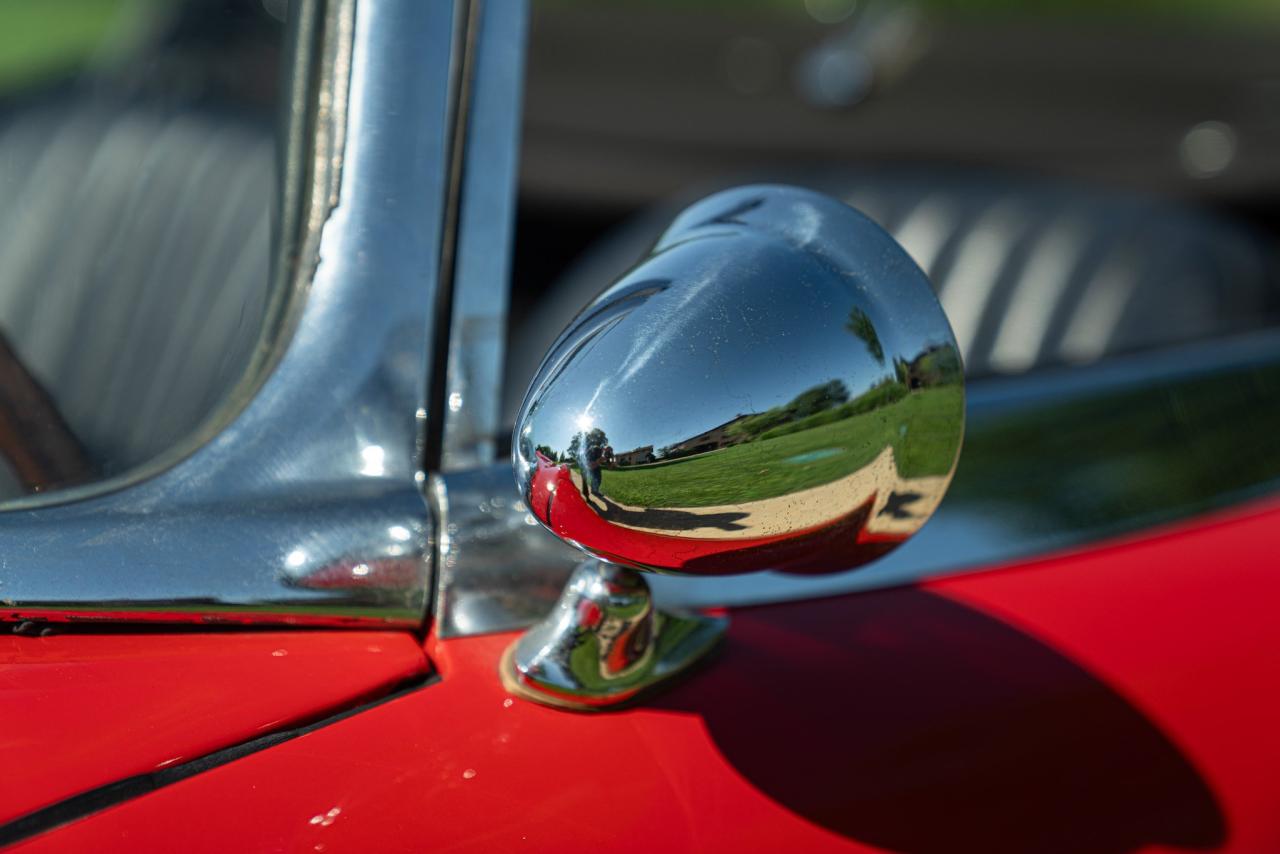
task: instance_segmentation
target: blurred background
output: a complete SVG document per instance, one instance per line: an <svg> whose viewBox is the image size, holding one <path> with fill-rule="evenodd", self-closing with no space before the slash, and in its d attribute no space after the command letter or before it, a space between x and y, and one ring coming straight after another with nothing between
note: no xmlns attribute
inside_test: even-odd
<svg viewBox="0 0 1280 854"><path fill-rule="evenodd" d="M971 376L1013 373L1255 328L1275 321L1280 304L1275 248L1280 177L1280 4L1261 0L1215 2L935 0L779 0L593 3L545 0L534 2L528 68L507 408L510 412L547 339L594 293L639 256L677 209L702 194L735 183L782 180L839 195L893 232L931 277L948 311Z"/></svg>

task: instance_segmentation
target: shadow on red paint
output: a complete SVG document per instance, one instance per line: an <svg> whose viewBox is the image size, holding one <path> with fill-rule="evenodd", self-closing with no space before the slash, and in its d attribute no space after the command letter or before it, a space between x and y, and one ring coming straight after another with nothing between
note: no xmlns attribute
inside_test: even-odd
<svg viewBox="0 0 1280 854"><path fill-rule="evenodd" d="M1168 738L1120 696L1061 654L1003 623L939 596L904 588L869 595L738 611L720 660L652 705L701 714L721 753L756 787L800 816L858 841L903 852L1123 852L1154 843L1203 850L1224 842L1226 822L1207 784Z"/></svg>

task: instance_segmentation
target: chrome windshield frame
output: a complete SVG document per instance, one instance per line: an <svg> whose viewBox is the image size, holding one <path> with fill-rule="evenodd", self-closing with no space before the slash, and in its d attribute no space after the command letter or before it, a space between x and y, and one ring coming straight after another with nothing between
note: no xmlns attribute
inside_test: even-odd
<svg viewBox="0 0 1280 854"><path fill-rule="evenodd" d="M299 218L301 262L294 266L296 311L293 331L259 387L233 420L186 457L110 493L0 514L0 597L6 621L140 621L327 626L421 626L428 610L435 529L421 488L429 371L438 345L433 319L442 293L442 249L451 199L451 159L469 4L384 0L376 3L331 0L323 5L325 73L309 97L341 122L332 152L306 146L312 161L285 172L310 181L311 214Z"/></svg>

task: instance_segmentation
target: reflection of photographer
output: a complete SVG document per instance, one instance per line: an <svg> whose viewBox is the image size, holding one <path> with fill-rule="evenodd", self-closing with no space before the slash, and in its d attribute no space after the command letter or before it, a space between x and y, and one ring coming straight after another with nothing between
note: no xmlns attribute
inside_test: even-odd
<svg viewBox="0 0 1280 854"><path fill-rule="evenodd" d="M588 446L584 456L583 467L583 494L585 498L590 498L593 490L599 496L602 474L602 466L605 455L605 449L598 446Z"/></svg>
<svg viewBox="0 0 1280 854"><path fill-rule="evenodd" d="M580 442L586 449L577 451L576 456L582 471L583 480L582 489L585 498L590 498L592 493L599 495L604 464L612 464L614 457L612 448L608 444L607 437L601 429L596 428L581 436L583 440L576 439L570 446L571 451L575 450L574 446Z"/></svg>

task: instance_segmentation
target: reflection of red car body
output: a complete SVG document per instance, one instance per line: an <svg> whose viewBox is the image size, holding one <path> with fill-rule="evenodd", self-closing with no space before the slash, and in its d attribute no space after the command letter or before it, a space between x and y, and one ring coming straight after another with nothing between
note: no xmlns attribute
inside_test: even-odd
<svg viewBox="0 0 1280 854"><path fill-rule="evenodd" d="M257 633L231 637L13 637L7 673L5 820L108 779L132 778L133 789L95 815L30 839L19 850L613 850L1129 850L1149 846L1258 852L1280 845L1272 781L1280 755L1275 655L1280 626L1271 616L1280 584L1271 546L1280 511L1274 503L1074 555L875 593L737 611L722 656L674 690L632 710L589 717L508 699L494 672L511 634L427 642L424 652L408 633ZM227 757L176 782L164 779L165 761L235 743L257 732L273 746ZM431 668L442 680L312 730L296 728ZM77 722L96 759L84 762L84 744L38 738L50 722ZM256 719L251 710L287 706L287 717ZM291 703L252 703L271 691L289 693Z"/></svg>
<svg viewBox="0 0 1280 854"><path fill-rule="evenodd" d="M722 539L675 537L609 524L584 498L573 481L568 465L558 465L538 451L529 499L532 510L551 530L564 537L569 530L577 541L599 555L627 564L618 554L635 555L653 554L655 563L670 561L673 555L683 555L682 571L699 574L724 574L744 571L744 567L767 563L780 570L797 573L826 571L828 561L845 566L868 556L867 544L883 542L885 552L893 548L903 537L871 533L864 530L874 502L874 496L855 510L811 531L764 537ZM815 564L812 554L824 556Z"/></svg>

